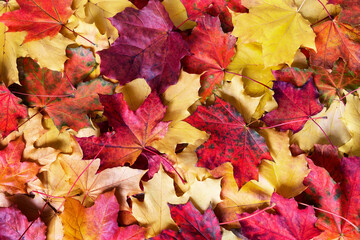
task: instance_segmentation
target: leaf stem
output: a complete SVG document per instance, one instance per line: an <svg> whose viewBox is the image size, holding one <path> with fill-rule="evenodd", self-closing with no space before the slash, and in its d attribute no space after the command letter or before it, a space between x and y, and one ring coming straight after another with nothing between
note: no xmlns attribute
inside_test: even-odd
<svg viewBox="0 0 360 240"><path fill-rule="evenodd" d="M78 33L68 27L64 24L62 26L73 33L77 36L79 36L85 40L87 41L94 46L98 46L90 40Z"/></svg>
<svg viewBox="0 0 360 240"><path fill-rule="evenodd" d="M336 150L336 148L333 143L332 143L330 139L320 125L313 119L316 119L311 117L311 115L309 118L318 126L325 136L333 148Z"/></svg>
<svg viewBox="0 0 360 240"><path fill-rule="evenodd" d="M259 214L267 210L271 209L277 205L274 203L272 203L272 205L265 208L255 213L251 214L248 216L234 220L229 221L225 222L219 223L219 225L224 225L240 221L250 218Z"/></svg>
<svg viewBox="0 0 360 240"><path fill-rule="evenodd" d="M329 12L325 6L321 1L322 0L317 0L322 6L324 10L325 10L331 21L333 21L333 19Z"/></svg>
<svg viewBox="0 0 360 240"><path fill-rule="evenodd" d="M311 207L319 211L324 212L333 216L335 216L345 221L355 228L358 232L360 232L359 228L353 223L347 219L335 213L319 208L313 206L300 202L297 203L304 206L306 206Z"/></svg>
<svg viewBox="0 0 360 240"><path fill-rule="evenodd" d="M289 121L284 123L278 124L272 126L264 127L260 127L260 129L268 129L281 126L293 123L304 121L306 121L310 119L327 119L327 117L326 116L320 117L310 118L312 117L305 117L305 115L303 119Z"/></svg>

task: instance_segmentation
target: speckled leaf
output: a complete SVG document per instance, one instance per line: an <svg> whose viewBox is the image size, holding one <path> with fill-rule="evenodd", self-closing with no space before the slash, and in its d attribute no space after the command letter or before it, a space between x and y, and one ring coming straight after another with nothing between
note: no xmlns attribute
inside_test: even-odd
<svg viewBox="0 0 360 240"><path fill-rule="evenodd" d="M241 4L241 0L233 1L235 0L181 0L185 7L186 8L189 19L194 20L204 15L209 14L213 16L219 16L221 21L221 25L225 32L232 31L233 27L232 20L232 16L229 11L228 6L231 10L239 12L245 12L248 10L243 6Z"/></svg>
<svg viewBox="0 0 360 240"><path fill-rule="evenodd" d="M360 184L359 186L360 178L360 157L352 157L350 158L343 158L341 161L341 171L344 180L340 184L333 181L326 170L313 164L312 160L308 160L311 171L307 178L304 180L304 184L309 186L305 192L307 197L311 199L311 203L315 202L317 207L341 216L345 218L357 226L360 226ZM316 224L318 228L324 231L317 239L336 239L341 238L345 240L356 239L360 239L360 232L347 222L333 215L320 212Z"/></svg>
<svg viewBox="0 0 360 240"><path fill-rule="evenodd" d="M118 231L115 236L112 237L112 239L123 240L141 240L145 239L145 236L146 228L141 227L137 225L129 225L131 226L124 227L120 227L118 230Z"/></svg>
<svg viewBox="0 0 360 240"><path fill-rule="evenodd" d="M113 133L107 132L103 133L100 137L76 138L81 146L85 159L92 159L97 155L101 160L100 170L110 167L122 166L126 163L133 164L142 151L152 151L148 148L153 141L161 139L167 131L168 123L161 121L166 111L166 107L162 105L160 99L156 93L151 93L144 102L135 112L129 109L128 105L123 98L122 93L111 95L100 95L100 100L104 108L104 115L109 119L109 124L113 129ZM100 150L105 143L105 147L100 152Z"/></svg>
<svg viewBox="0 0 360 240"><path fill-rule="evenodd" d="M201 239L205 240L209 239L216 240L221 240L221 233L218 219L216 217L213 211L210 207L202 214L196 209L190 201L185 204L181 205L175 205L169 204L171 216L176 223L180 229L178 236L179 239L186 239L190 240Z"/></svg>
<svg viewBox="0 0 360 240"><path fill-rule="evenodd" d="M178 234L179 233L175 231L170 229L166 229L164 230L158 235L154 237L150 238L150 240L177 240L179 239Z"/></svg>
<svg viewBox="0 0 360 240"><path fill-rule="evenodd" d="M29 229L27 228L30 224L25 215L22 214L20 210L19 210L13 206L6 208L0 208L0 239L5 240L25 239L26 240L46 240L46 227L44 223L39 218L34 221ZM24 236L20 238L25 231L27 230Z"/></svg>
<svg viewBox="0 0 360 240"><path fill-rule="evenodd" d="M224 76L224 69L227 67L235 53L235 48L236 38L229 34L224 33L221 28L219 19L216 17L212 17L208 14L203 17L197 19L197 25L188 40L189 42L191 51L193 55L185 57L183 61L185 71L198 74L204 73L201 77L201 87L199 91L203 101L211 95L213 91L222 83Z"/></svg>
<svg viewBox="0 0 360 240"><path fill-rule="evenodd" d="M272 71L273 74L276 79L276 81L281 81L291 83L298 87L300 87L304 85L312 75L314 71L309 70L305 70L297 68L289 67L290 68L286 68L279 70Z"/></svg>
<svg viewBox="0 0 360 240"><path fill-rule="evenodd" d="M332 69L335 62L340 57L344 59L348 64L349 70L356 71L360 70L360 49L359 45L360 39L360 30L352 27L349 25L339 22L337 18L332 21L326 21L313 27L313 29L316 34L316 38L315 40L317 52L313 51L310 52L310 64L314 66L319 66L323 67L327 69Z"/></svg>
<svg viewBox="0 0 360 240"><path fill-rule="evenodd" d="M340 12L339 19L341 22L353 25L358 27L359 25L360 27L360 1L358 0L338 0L333 2L337 3L335 4L340 4L342 8L342 11Z"/></svg>
<svg viewBox="0 0 360 240"><path fill-rule="evenodd" d="M319 95L317 90L315 87L313 80L310 79L303 87L297 88L291 83L275 81L273 87L273 91L275 92L274 97L278 104L278 108L266 114L262 119L268 126L281 125L277 127L281 130L292 130L294 133L300 131L303 127L306 121L310 119L310 117L320 112L323 107L320 103L318 99Z"/></svg>
<svg viewBox="0 0 360 240"><path fill-rule="evenodd" d="M267 146L263 137L259 135L256 131L246 126L246 124L241 115L232 105L217 97L214 104L207 107L203 106L199 106L196 112L185 120L187 122L199 129L211 134L209 140L202 145L196 150L199 160L197 166L213 169L225 162L231 162L234 166L234 176L239 187L250 180L258 178L258 171L257 167L262 158L271 159Z"/></svg>
<svg viewBox="0 0 360 240"><path fill-rule="evenodd" d="M115 85L100 78L85 82L82 82L93 70L96 65L94 57L90 50L79 47L80 48L68 49L67 53L70 58L65 64L65 72L64 76L61 72L52 71L46 68L40 68L38 64L33 60L29 58L22 58L18 59L18 63L20 75L20 81L23 86L23 91L31 95L23 97L30 107L34 106L44 108L59 129L63 126L68 126L76 131L82 128L91 126L87 114L92 111L103 110L98 98L98 94L112 94ZM77 89L72 89L74 85Z"/></svg>
<svg viewBox="0 0 360 240"><path fill-rule="evenodd" d="M27 115L27 111L25 106L21 104L20 105L21 100L12 94L4 84L0 82L0 110L1 108L0 115L0 134L4 138L11 132L17 129L18 123L18 119L25 118Z"/></svg>
<svg viewBox="0 0 360 240"><path fill-rule="evenodd" d="M113 43L109 49L98 52L101 58L101 73L111 78L116 79L122 84L127 83L136 78L145 78L151 88L162 94L170 85L175 84L178 80L181 66L180 61L183 57L189 53L187 45L178 32L172 31L173 25L164 7L159 1L151 0L144 9L139 10L128 8L109 19L119 32L119 38Z"/></svg>
<svg viewBox="0 0 360 240"><path fill-rule="evenodd" d="M20 5L20 9L15 11L5 13L0 17L0 21L5 23L9 28L8 32L26 31L27 35L24 42L41 39L47 36L53 37L60 31L62 27L67 21L74 11L71 8L72 0L53 1L45 0L17 0L18 4Z"/></svg>
<svg viewBox="0 0 360 240"><path fill-rule="evenodd" d="M297 202L293 199L287 199L274 192L271 199L271 202L276 204L273 209L277 212L274 214L263 212L256 214L259 210L253 213L254 215L246 219L240 220L242 234L249 239L262 239L267 240L276 239L283 240L287 239L298 240L309 240L319 235L321 231L315 227L316 218L314 210L311 206L304 209L298 209ZM238 215L239 218L245 218L252 214L246 213Z"/></svg>

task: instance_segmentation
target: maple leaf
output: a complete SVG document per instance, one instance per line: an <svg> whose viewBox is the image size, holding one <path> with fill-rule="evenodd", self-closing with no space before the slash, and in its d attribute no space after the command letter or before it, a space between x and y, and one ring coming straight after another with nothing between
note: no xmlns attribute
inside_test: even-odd
<svg viewBox="0 0 360 240"><path fill-rule="evenodd" d="M25 97L27 103L31 106L35 106L43 108L47 113L53 119L55 124L60 130L62 126L68 126L72 128L76 131L84 127L91 126L87 114L92 111L98 110L102 110L97 93L107 94L112 93L114 88L114 84L105 81L101 78L94 79L86 82L82 82L92 71L95 65L95 61L91 50L80 47L73 49L68 49L68 54L71 59L65 63L65 76L59 72L49 70L46 68L40 68L38 64L29 58L21 58L17 60L20 67L20 81L26 94L32 94ZM74 84L77 88L73 89Z"/></svg>
<svg viewBox="0 0 360 240"><path fill-rule="evenodd" d="M241 1L227 0L181 0L185 7L187 11L189 19L195 20L203 15L210 14L213 16L219 16L221 21L221 25L225 32L229 32L233 30L232 17L229 11L228 6L232 10L238 12L245 12L248 10L243 6L241 5Z"/></svg>
<svg viewBox="0 0 360 240"><path fill-rule="evenodd" d="M146 235L147 238L155 236L159 234L162 230L170 228L176 229L176 224L172 219L170 214L170 210L166 203L178 204L182 204L187 202L187 198L178 197L175 192L173 179L168 176L160 166L160 170L156 173L152 179L147 182L143 182L144 190L145 194L143 202L135 198L131 197L133 205L132 208L133 215L140 224L141 226L148 227Z"/></svg>
<svg viewBox="0 0 360 240"><path fill-rule="evenodd" d="M315 35L308 21L302 17L293 1L291 0L263 0L257 1L243 0L242 2L244 6L250 9L248 14L241 14L236 17L236 23L232 34L240 39L238 40L244 43L257 42L262 44L263 58L265 67L274 66L281 63L286 63L290 66L293 61L296 52L300 46L316 49L314 41ZM267 14L272 11L272 14Z"/></svg>
<svg viewBox="0 0 360 240"><path fill-rule="evenodd" d="M121 167L106 169L98 174L96 172L100 164L100 159L93 160L85 160L81 161L81 155L74 155L60 154L58 157L61 165L65 172L69 177L69 183L74 184L74 189L81 189L82 194L73 198L80 200L84 206L88 206L94 202L99 195L109 189L116 187L119 198L121 210L131 210L126 201L128 196L140 193L141 191L139 184L141 178L145 173L145 171L136 169L132 169L128 167ZM84 168L87 171L83 172ZM86 167L92 162L90 166Z"/></svg>
<svg viewBox="0 0 360 240"><path fill-rule="evenodd" d="M178 79L181 66L180 61L184 56L188 54L188 48L186 43L182 38L180 34L172 30L174 26L169 17L164 7L160 2L154 0L148 2L147 6L140 10L129 8L109 19L119 32L119 37L109 49L98 52L101 58L101 73L111 78L116 79L122 84L129 82L134 79L141 77L145 78L151 88L156 90L161 94L171 85L175 84Z"/></svg>
<svg viewBox="0 0 360 240"><path fill-rule="evenodd" d="M235 166L234 173L235 178L239 186L252 179L257 179L258 175L257 166L263 158L271 159L264 139L254 130L248 127L244 121L240 113L237 112L235 108L216 96L215 104L208 107L199 106L196 112L184 120L193 126L211 134L210 139L196 150L199 160L197 166L213 169L225 162L230 162Z"/></svg>
<svg viewBox="0 0 360 240"><path fill-rule="evenodd" d="M310 54L310 64L316 66L320 66L327 69L331 69L335 61L340 57L344 59L347 63L350 70L355 71L360 70L360 59L359 61L360 51L359 45L360 37L360 30L352 27L339 21L337 16L334 20L330 21L325 21L313 27L316 34L316 40L315 38L317 52L311 51Z"/></svg>
<svg viewBox="0 0 360 240"><path fill-rule="evenodd" d="M343 217L356 226L354 226L334 215L319 213L316 225L318 228L324 231L322 234L314 239L334 239L338 238L349 239L360 239L360 233L358 228L359 224L359 214L360 188L359 184L360 179L359 174L359 163L360 159L357 157L353 157L349 158L343 158L340 163L343 180L340 184L333 181L326 170L320 167L315 166L311 160L307 160L312 171L304 181L304 185L308 185L308 189L305 191L306 195L312 199L317 205L321 209Z"/></svg>
<svg viewBox="0 0 360 240"><path fill-rule="evenodd" d="M355 27L358 27L360 24L360 6L359 8L360 1L358 0L332 0L328 1L331 2L335 4L340 4L342 8L342 11L340 12L339 19L340 21L351 25L355 25Z"/></svg>
<svg viewBox="0 0 360 240"><path fill-rule="evenodd" d="M337 98L335 98L335 101L333 101L329 108L325 112L325 108L319 113L313 116L313 121L307 121L302 129L291 137L291 142L297 144L303 150L307 151L313 148L314 144L332 144L335 146L342 146L350 140L351 136L344 123L342 119L344 115L345 107L344 103Z"/></svg>
<svg viewBox="0 0 360 240"><path fill-rule="evenodd" d="M275 92L274 97L278 104L278 108L277 109L266 114L262 119L268 126L277 126L281 130L286 130L291 129L294 133L301 130L307 120L311 119L311 116L315 115L321 111L323 107L320 103L318 99L319 95L315 87L313 80L309 79L307 83L301 88L294 87L291 83L283 82L278 81L274 82L273 91Z"/></svg>
<svg viewBox="0 0 360 240"><path fill-rule="evenodd" d="M237 216L240 218L244 218L240 220L242 233L247 237L251 239L304 239L311 239L319 235L322 232L314 226L316 221L315 213L313 207L308 207L304 209L298 209L297 202L293 199L287 199L275 193L272 195L271 202L276 206L272 209L276 210L276 214L271 214L264 212L255 211L253 216L246 218L252 214L244 213Z"/></svg>
<svg viewBox="0 0 360 240"><path fill-rule="evenodd" d="M27 115L27 111L25 106L19 103L22 101L14 95L0 82L0 107L2 110L0 113L0 133L4 139L10 132L11 132L17 129L18 119L25 118Z"/></svg>
<svg viewBox="0 0 360 240"><path fill-rule="evenodd" d="M84 154L84 158L90 159L97 155L101 160L100 170L110 167L122 166L126 163L133 164L139 155L144 151L151 151L146 148L151 146L152 142L161 139L167 131L169 123L161 122L166 110L156 93L151 93L144 102L135 112L130 110L123 98L123 93L111 95L100 95L100 100L104 108L104 115L109 119L109 124L113 129L114 133L106 132L99 137L77 138L77 140L81 146Z"/></svg>
<svg viewBox="0 0 360 240"><path fill-rule="evenodd" d="M26 31L27 34L23 43L27 42L41 39L47 36L53 37L58 33L65 24L73 12L71 9L72 0L57 1L37 0L17 0L18 4L20 5L20 9L12 12L5 13L0 17L0 21L5 23L8 27L8 32Z"/></svg>
<svg viewBox="0 0 360 240"><path fill-rule="evenodd" d="M177 205L169 204L171 216L179 227L180 229L177 237L180 239L214 239L221 240L221 233L219 223L214 213L210 207L202 214L196 209L190 201L183 205Z"/></svg>
<svg viewBox="0 0 360 240"><path fill-rule="evenodd" d="M235 53L235 49L234 47L237 39L229 34L224 34L220 26L219 18L206 15L205 16L197 19L197 25L192 32L188 40L190 47L190 49L193 54L192 56L188 56L183 59L184 70L190 73L200 74L205 72L201 77L201 87L199 92L203 102L210 96L215 88L221 85L224 77L224 70L230 62Z"/></svg>
<svg viewBox="0 0 360 240"><path fill-rule="evenodd" d="M145 239L145 233L146 229L141 227L137 225L129 225L131 226L124 227L120 227L116 234L112 239L125 240L140 240Z"/></svg>
<svg viewBox="0 0 360 240"><path fill-rule="evenodd" d="M115 239L112 237L117 235L120 230L117 223L117 217L119 209L119 205L113 192L107 192L107 193L100 195L96 200L94 205L90 208L86 208L77 200L70 198L66 199L64 206L64 211L59 215L64 226L64 239Z"/></svg>
<svg viewBox="0 0 360 240"><path fill-rule="evenodd" d="M20 210L13 206L6 208L0 208L0 239L15 239L38 240L46 240L46 227L44 223L38 218L33 222L31 224L31 228L27 229L30 224L26 217L22 214ZM24 236L21 235L27 230Z"/></svg>
<svg viewBox="0 0 360 240"><path fill-rule="evenodd" d="M6 148L0 151L0 164L1 168L0 177L0 191L10 193L8 194L26 193L26 183L35 180L40 167L36 163L26 162L21 162L22 154L25 145L21 137L16 140L10 142Z"/></svg>

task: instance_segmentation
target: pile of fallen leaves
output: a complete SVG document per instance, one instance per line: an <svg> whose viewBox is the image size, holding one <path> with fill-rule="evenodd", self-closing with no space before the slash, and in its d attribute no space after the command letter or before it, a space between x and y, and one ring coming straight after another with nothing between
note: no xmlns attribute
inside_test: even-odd
<svg viewBox="0 0 360 240"><path fill-rule="evenodd" d="M0 134L0 239L295 239L360 239L360 6L360 0L148 0L8 0L0 2Z"/></svg>

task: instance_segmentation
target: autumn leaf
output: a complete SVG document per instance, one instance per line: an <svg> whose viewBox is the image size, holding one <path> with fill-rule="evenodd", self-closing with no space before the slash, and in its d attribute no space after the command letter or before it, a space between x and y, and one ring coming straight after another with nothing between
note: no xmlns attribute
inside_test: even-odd
<svg viewBox="0 0 360 240"><path fill-rule="evenodd" d="M359 0L332 0L333 3L340 4L341 8L342 6L342 11L340 12L339 19L341 22L345 23L358 27L360 23L360 15Z"/></svg>
<svg viewBox="0 0 360 240"><path fill-rule="evenodd" d="M310 23L302 17L293 1L289 0L265 0L255 1L243 0L242 3L245 7L249 8L249 14L240 14L235 19L236 23L232 34L240 39L240 41L244 43L257 42L262 44L263 58L265 67L274 66L278 64L285 63L291 65L295 54L298 48L302 46L315 49L315 45L314 41L315 35L310 26ZM273 14L268 14L270 12Z"/></svg>
<svg viewBox="0 0 360 240"><path fill-rule="evenodd" d="M93 206L89 208L86 208L77 200L69 198L65 201L64 208L64 212L60 215L61 221L64 226L64 239L112 239L120 230L117 223L117 215L119 210L119 206L113 192L107 192L107 193L100 195Z"/></svg>
<svg viewBox="0 0 360 240"><path fill-rule="evenodd" d="M164 137L169 123L161 121L164 116L166 109L162 104L156 93L152 93L145 101L135 112L129 109L128 105L123 99L123 94L116 94L108 96L104 95L100 95L100 100L104 108L104 115L109 119L109 125L113 127L114 133L106 132L99 137L79 138L77 139L84 153L84 158L90 159L97 155L102 161L100 166L100 170L110 167L122 166L126 163L133 164L139 155L144 151L152 151L147 149L151 143Z"/></svg>
<svg viewBox="0 0 360 240"><path fill-rule="evenodd" d="M248 213L239 214L242 232L247 238L254 239L305 239L311 239L319 235L322 232L314 226L316 219L314 210L311 206L304 209L298 209L297 202L293 199L287 199L275 193L274 193L270 201L275 205L273 208L276 212L275 214L270 214L266 212L255 211L252 216Z"/></svg>
<svg viewBox="0 0 360 240"><path fill-rule="evenodd" d="M230 13L229 8L233 11L240 12L245 12L248 10L243 6L241 5L241 1L227 0L181 0L185 7L187 11L189 19L195 20L203 15L210 14L213 16L219 16L221 21L221 25L225 32L228 32L233 30L232 18Z"/></svg>
<svg viewBox="0 0 360 240"><path fill-rule="evenodd" d="M162 94L170 85L175 84L178 80L181 66L180 61L185 55L188 55L188 49L187 45L179 33L172 30L174 26L163 6L159 1L151 0L147 6L140 10L136 10L132 8L128 8L109 19L119 32L119 37L109 49L98 52L101 58L101 73L110 78L117 79L122 85L134 79L142 77L145 78L151 88Z"/></svg>
<svg viewBox="0 0 360 240"><path fill-rule="evenodd" d="M5 84L0 83L0 107L2 110L0 113L0 132L3 138L4 138L11 132L17 129L18 124L18 120L27 116L27 112L25 106L21 104L21 99L18 98L9 91L4 85Z"/></svg>
<svg viewBox="0 0 360 240"><path fill-rule="evenodd" d="M6 208L0 208L0 239L20 239L18 238L29 240L46 240L46 226L39 218L34 221L31 226L26 233L22 237L22 235L30 224L27 218L22 214L20 210L13 206Z"/></svg>
<svg viewBox="0 0 360 240"><path fill-rule="evenodd" d="M25 98L28 105L40 107L44 109L54 121L55 124L60 130L62 126L68 126L77 131L81 128L91 126L87 114L96 110L103 110L98 99L98 93L106 94L113 93L114 85L105 81L101 78L91 80L86 82L82 82L92 71L95 65L95 61L91 51L80 47L81 48L69 49L68 52L70 59L66 64L64 77L61 72L52 71L45 68L40 68L38 64L29 58L21 58L17 60L20 67L20 81L26 94ZM78 63L82 67L76 67ZM74 85L77 87L75 90Z"/></svg>
<svg viewBox="0 0 360 240"><path fill-rule="evenodd" d="M40 167L36 163L28 162L21 162L22 158L22 154L25 145L21 137L16 140L10 142L6 148L0 151L0 164L1 168L0 175L0 192L6 192L10 194L25 193L27 192L26 183L35 180Z"/></svg>
<svg viewBox="0 0 360 240"><path fill-rule="evenodd" d="M219 166L225 162L230 162L235 166L234 175L237 182L240 187L249 180L258 178L258 172L257 167L262 158L271 159L264 139L254 130L248 127L244 121L240 113L238 113L234 107L217 97L214 104L208 107L203 106L199 106L196 112L184 120L193 126L211 134L210 139L196 150L199 160L197 166L205 167L211 169Z"/></svg>
<svg viewBox="0 0 360 240"><path fill-rule="evenodd" d="M309 186L305 192L308 197L321 209L330 213L319 212L316 226L324 232L315 239L333 239L342 237L344 239L358 239L360 235L358 227L359 225L359 194L360 189L359 184L359 157L353 157L349 158L343 158L341 161L341 172L343 177L343 181L340 184L333 181L326 170L313 164L312 160L308 160L311 171L308 177L305 179L304 184ZM347 222L337 216L341 216L348 220ZM351 225L348 221L349 221L353 224Z"/></svg>
<svg viewBox="0 0 360 240"><path fill-rule="evenodd" d="M73 12L71 9L71 0L66 0L58 2L43 0L17 0L18 4L20 5L20 9L12 12L5 13L0 17L0 21L5 23L8 27L8 32L26 31L27 34L23 43L27 42L41 39L47 36L54 37L61 29L66 23L68 19L72 14Z"/></svg>
<svg viewBox="0 0 360 240"><path fill-rule="evenodd" d="M187 202L186 204L182 205L177 205L169 204L171 216L179 227L180 229L177 237L180 239L214 239L221 240L221 235L220 228L218 220L210 207L202 214L195 208L191 202Z"/></svg>
<svg viewBox="0 0 360 240"><path fill-rule="evenodd" d="M275 126L282 130L286 130L290 129L294 132L297 132L302 129L306 121L308 121L314 115L320 112L323 108L318 99L319 95L317 90L315 87L313 80L310 79L302 88L298 88L294 87L291 83L274 81L273 91L275 92L274 97L278 104L278 108L277 109L266 114L262 119L268 126Z"/></svg>
<svg viewBox="0 0 360 240"><path fill-rule="evenodd" d="M190 73L203 74L201 77L201 86L199 94L204 102L212 93L214 89L220 86L223 80L225 69L230 62L235 53L235 45L236 39L232 35L223 33L223 32L220 26L219 18L206 15L205 16L197 19L197 25L192 32L188 40L190 46L190 50L193 55L183 58L184 70ZM203 44L205 42L208 44Z"/></svg>
<svg viewBox="0 0 360 240"><path fill-rule="evenodd" d="M310 61L311 65L318 66L329 69L333 68L333 65L339 57L343 58L347 63L350 70L355 71L360 70L360 59L359 61L360 52L359 48L360 30L357 29L347 24L340 22L337 16L334 20L330 21L325 21L313 27L316 34L316 40L315 38L317 52L311 51L310 54Z"/></svg>

